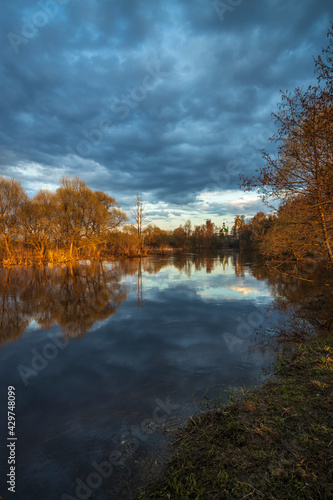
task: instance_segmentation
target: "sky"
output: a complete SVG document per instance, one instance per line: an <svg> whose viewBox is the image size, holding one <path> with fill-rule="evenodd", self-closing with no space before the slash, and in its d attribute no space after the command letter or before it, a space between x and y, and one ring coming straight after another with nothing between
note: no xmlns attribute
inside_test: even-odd
<svg viewBox="0 0 333 500"><path fill-rule="evenodd" d="M230 228L236 214L245 214L248 219L264 208L256 192L245 192L239 188L239 173L251 176L264 165L259 148L271 148L268 138L276 131L271 115L280 100L280 91L315 83L313 56L317 57L328 43L326 36L333 14L332 0L190 0L13 0L2 3L0 79L0 174L18 179L29 195L34 196L39 189L56 190L63 175L80 176L92 190L102 190L115 197L125 210L131 207L137 193L146 201L152 223L166 229L176 227L189 219L196 225L210 219L220 227L224 220Z"/></svg>

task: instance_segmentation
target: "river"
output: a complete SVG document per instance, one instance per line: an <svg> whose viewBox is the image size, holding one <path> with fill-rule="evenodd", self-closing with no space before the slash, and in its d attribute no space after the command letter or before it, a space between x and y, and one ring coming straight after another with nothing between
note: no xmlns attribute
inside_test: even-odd
<svg viewBox="0 0 333 500"><path fill-rule="evenodd" d="M123 260L91 264L85 261L76 266L47 266L43 268L23 268L1 269L0 381L1 407L1 471L8 471L7 386L15 387L16 500L52 500L81 498L116 499L131 489L131 480L138 482L137 462L148 462L150 451L157 456L164 430L203 409L202 402L214 398L224 399L229 386L247 387L258 383L263 379L262 369L271 359L256 347L256 330L269 328L281 319L281 313L270 307L273 301L271 287L263 277L258 262L249 255L231 252L214 256L187 255ZM11 498L2 473L0 493L5 497Z"/></svg>

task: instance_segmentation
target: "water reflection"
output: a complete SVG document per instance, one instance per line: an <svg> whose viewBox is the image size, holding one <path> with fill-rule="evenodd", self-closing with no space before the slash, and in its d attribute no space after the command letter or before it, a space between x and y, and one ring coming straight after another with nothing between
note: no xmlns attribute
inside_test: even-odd
<svg viewBox="0 0 333 500"><path fill-rule="evenodd" d="M116 267L109 269L101 264L74 266L56 266L40 268L22 268L0 269L1 297L0 344L10 341L16 341L21 338L33 319L41 329L49 329L55 325L59 326L64 338L68 339L74 337L78 339L84 337L96 322L105 320L115 313L129 293L121 282L122 273L120 269Z"/></svg>
<svg viewBox="0 0 333 500"><path fill-rule="evenodd" d="M76 266L49 266L41 268L18 268L0 269L0 346L9 341L19 341L33 319L41 329L49 329L55 325L59 326L65 338L83 338L96 322L105 320L115 313L128 296L128 291L121 281L123 276L137 276L137 308L139 309L144 299L143 286L143 274L151 275L159 273L162 269L170 264L170 259L129 259L113 263L105 264L99 263ZM210 257L192 254L175 257L172 262L175 268L189 277L196 272L204 270L207 274L211 274L218 267L222 266L224 272L228 263L234 268L237 278L245 276L246 258L238 253L234 253L228 256Z"/></svg>
<svg viewBox="0 0 333 500"><path fill-rule="evenodd" d="M248 354L257 312L261 313L264 327L272 325L280 312L273 311L268 318L263 313L272 302L274 291L258 261L252 256L231 253L217 256L188 254L164 258L133 259L72 267L60 266L32 269L1 270L1 309L0 394L6 394L8 385L15 385L17 392L17 420L20 426L19 483L18 499L60 499L64 493L75 498L76 478L83 479L93 471L93 462L99 463L114 450L121 451L125 437L139 440L134 462L153 444L157 434L142 430L141 425L155 414L160 415L167 399L178 406L171 416L193 411L195 402L224 393L228 385L244 385L257 382L266 359L258 353ZM116 466L112 478L104 481L91 497L116 500L120 497L117 485L118 470ZM0 470L6 470L6 455L0 448ZM48 347L53 342L65 344L55 350ZM42 365L41 356L53 352ZM126 464L126 473L133 471L129 460ZM6 414L1 414L1 422L6 423ZM7 435L3 427L1 435Z"/></svg>
<svg viewBox="0 0 333 500"><path fill-rule="evenodd" d="M313 335L326 335L333 330L333 275L325 269L321 269L317 264L313 263L306 269L292 270L298 278L290 277L284 272L270 272L262 265L253 268L253 274L258 279L264 279L268 286L274 299L271 309L283 314L284 320L282 326L276 326L269 332L261 331L260 335L262 347L268 344L270 350L276 350L278 345L288 343L303 342ZM274 339L270 334L274 332Z"/></svg>

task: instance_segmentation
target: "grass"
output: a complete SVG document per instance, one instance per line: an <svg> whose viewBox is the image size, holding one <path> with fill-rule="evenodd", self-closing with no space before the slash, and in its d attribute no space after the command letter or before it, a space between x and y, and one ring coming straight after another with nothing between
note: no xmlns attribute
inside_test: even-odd
<svg viewBox="0 0 333 500"><path fill-rule="evenodd" d="M128 258L144 257L156 255L170 255L173 253L173 249L169 247L144 247L143 249L135 248L130 249L120 248L116 251L105 251L95 252L83 251L74 252L72 256L67 249L50 249L46 251L44 256L42 258L37 252L30 248L28 249L14 249L10 255L2 254L0 248L0 265L7 268L17 266L30 266L35 264L44 265L48 263L53 264L60 264L73 263L82 260L91 260L95 261L110 260L123 257Z"/></svg>
<svg viewBox="0 0 333 500"><path fill-rule="evenodd" d="M238 398L230 390L231 400L228 405L191 418L186 426L178 431L177 446L173 452L166 473L151 484L138 496L137 500L156 499L279 499L333 499L333 431L332 427L333 401L333 334L323 339L312 340L306 345L298 346L297 352L291 353L280 362L274 380L267 382L264 386Z"/></svg>

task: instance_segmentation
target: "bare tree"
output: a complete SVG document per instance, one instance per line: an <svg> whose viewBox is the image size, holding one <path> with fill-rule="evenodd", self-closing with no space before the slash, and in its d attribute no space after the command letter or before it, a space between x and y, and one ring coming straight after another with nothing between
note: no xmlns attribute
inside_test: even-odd
<svg viewBox="0 0 333 500"><path fill-rule="evenodd" d="M134 221L137 228L137 233L140 240L141 240L143 228L150 222L149 219L149 212L147 211L146 204L139 195L140 194L137 194L135 200L135 204L133 208L129 210L130 214Z"/></svg>

